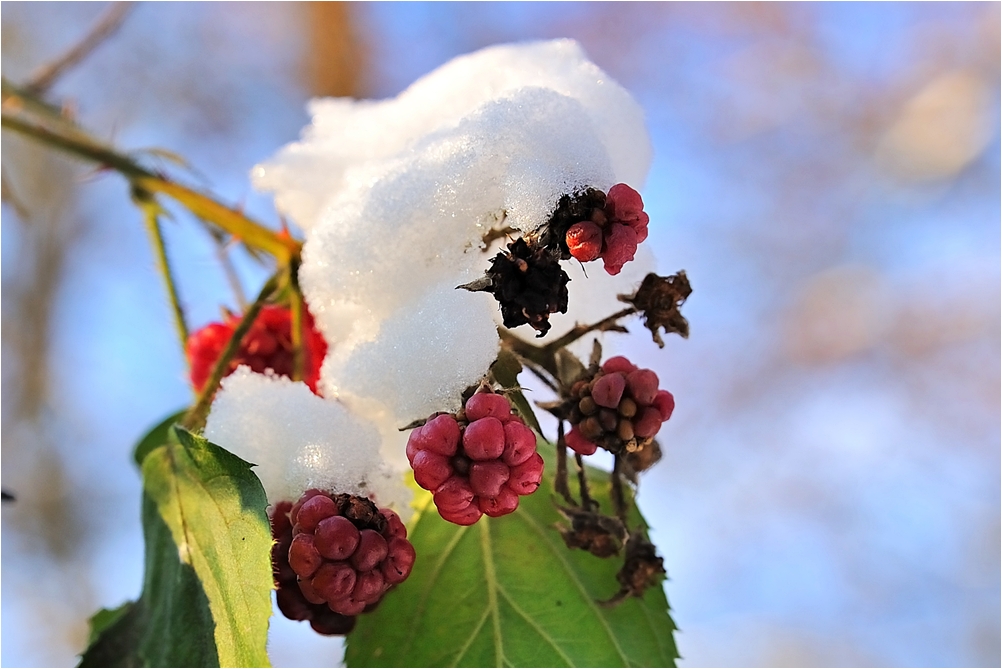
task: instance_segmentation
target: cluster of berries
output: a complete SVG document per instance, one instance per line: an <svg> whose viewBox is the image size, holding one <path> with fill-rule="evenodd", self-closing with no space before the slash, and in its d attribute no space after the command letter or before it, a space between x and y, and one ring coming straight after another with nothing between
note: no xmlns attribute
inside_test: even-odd
<svg viewBox="0 0 1002 669"><path fill-rule="evenodd" d="M652 370L639 368L624 357L617 356L607 360L592 377L576 381L571 388L567 418L573 427L566 436L566 445L584 456L594 453L599 445L616 454L631 453L642 449L650 444L664 422L669 419L674 409L674 398L670 392L659 389L659 379Z"/></svg>
<svg viewBox="0 0 1002 669"><path fill-rule="evenodd" d="M543 471L543 459L537 452L535 435L513 411L510 402L503 395L479 391L471 397L457 414L437 414L410 434L406 450L417 484L434 494L434 502L442 518L458 525L473 525L485 514L494 518L511 513L518 507L520 495L529 495L539 487Z"/></svg>
<svg viewBox="0 0 1002 669"><path fill-rule="evenodd" d="M322 633L344 633L326 631L345 618L350 618L374 607L388 590L408 578L415 559L414 547L406 538L406 529L397 514L388 509L379 509L370 501L362 497L309 490L287 512L288 532L279 536L273 557L279 579L279 607L287 617L297 620L309 619L316 630ZM274 528L283 525L274 519L285 507L278 505L272 521ZM286 563L291 573L281 570ZM328 616L327 611L343 618Z"/></svg>
<svg viewBox="0 0 1002 669"><path fill-rule="evenodd" d="M619 274L624 264L634 259L639 244L647 238L649 217L643 210L643 202L639 193L626 184L617 184L611 188L604 198L604 202L596 202L584 216L568 228L564 240L569 254L583 263L602 258L605 270L611 275Z"/></svg>
<svg viewBox="0 0 1002 669"><path fill-rule="evenodd" d="M602 258L607 272L611 275L619 274L624 264L634 259L639 242L646 240L649 217L643 210L643 202L638 192L625 184L617 184L606 193L593 188L561 197L549 220L536 231L512 242L492 259L491 265L482 278L460 287L468 290L490 292L499 303L505 327L513 328L527 323L542 336L550 330L549 315L567 312L569 278L558 262L572 257L584 262Z"/></svg>
<svg viewBox="0 0 1002 669"><path fill-rule="evenodd" d="M226 373L230 374L241 365L248 365L254 372L263 373L269 369L277 374L292 377L293 371L292 321L290 309L281 306L269 305L263 307L241 343L238 351L231 361ZM191 381L196 390L201 390L211 374L212 369L220 357L241 319L235 315L228 315L224 323L211 323L190 335L187 344L187 353L191 363L190 368ZM327 351L327 344L322 335L316 330L312 315L304 308L303 312L304 338L304 381L315 394L320 374L320 368Z"/></svg>

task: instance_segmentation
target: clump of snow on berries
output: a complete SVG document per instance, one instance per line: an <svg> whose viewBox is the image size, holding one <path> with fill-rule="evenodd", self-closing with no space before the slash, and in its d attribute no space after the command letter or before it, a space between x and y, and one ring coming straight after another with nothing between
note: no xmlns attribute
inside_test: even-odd
<svg viewBox="0 0 1002 669"><path fill-rule="evenodd" d="M434 494L433 500L440 514L445 520L461 525L472 525L484 515L495 517L510 514L518 508L520 496L531 494L539 487L543 471L543 460L537 452L535 435L512 410L510 403L503 395L479 391L467 401L463 410L456 414L441 413L431 417L424 425L413 430L408 438L407 453L418 485Z"/></svg>
<svg viewBox="0 0 1002 669"><path fill-rule="evenodd" d="M315 396L305 384L282 377L253 373L248 367L240 367L235 373L225 379L215 398L205 429L206 438L257 466L256 471L271 502L295 499L306 489L320 488L374 498L380 504L406 513L409 496L402 483L402 469L393 470L380 455L380 434L374 424L352 412L341 403Z"/></svg>
<svg viewBox="0 0 1002 669"><path fill-rule="evenodd" d="M652 156L642 109L625 90L586 58L579 44L570 40L494 46L450 61L419 80L395 98L381 101L359 101L343 98L314 100L310 105L311 124L304 129L302 139L285 147L275 158L255 168L252 175L258 189L274 191L278 208L308 232L317 222L324 206L352 184L358 176L352 171L361 164L407 154L423 138L435 135L447 141L461 123L490 101L513 98L528 89L545 89L579 102L592 128L575 141L579 144L597 143L607 155L612 172L609 183L586 184L606 188L619 181L642 186ZM526 147L506 147L501 139L483 147L502 159L524 155ZM444 144L439 147L445 155L465 149Z"/></svg>

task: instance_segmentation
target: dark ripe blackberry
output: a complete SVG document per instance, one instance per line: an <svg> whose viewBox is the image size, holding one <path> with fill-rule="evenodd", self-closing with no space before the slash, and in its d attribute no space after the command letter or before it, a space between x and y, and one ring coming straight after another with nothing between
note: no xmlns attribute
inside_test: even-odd
<svg viewBox="0 0 1002 669"><path fill-rule="evenodd" d="M512 328L527 324L534 328L540 338L550 330L549 315L556 312L565 313L567 309L569 277L560 266L558 253L534 244L530 245L524 239L520 238L508 245L507 251L498 252L484 278L460 287L468 290L490 292L499 303L505 327Z"/></svg>

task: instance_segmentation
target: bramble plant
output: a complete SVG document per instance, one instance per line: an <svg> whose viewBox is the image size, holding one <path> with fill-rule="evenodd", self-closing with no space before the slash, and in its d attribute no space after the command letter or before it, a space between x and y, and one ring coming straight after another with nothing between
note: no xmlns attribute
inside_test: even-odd
<svg viewBox="0 0 1002 669"><path fill-rule="evenodd" d="M599 339L638 315L661 347L661 333L689 334L679 309L691 292L685 272L658 277L642 245L650 225L640 192L651 158L642 112L626 91L585 58L576 42L558 41L494 47L453 60L386 102L323 99L311 103L312 122L300 139L254 170L252 179L305 234L301 242L284 226L277 232L97 140L28 88L3 82L3 127L122 174L152 236L187 359L195 398L190 408L166 419L139 442L134 457L142 472L146 570L140 598L95 616L81 666L267 666L266 639L274 589L279 613L327 635L347 635L348 666L670 666L677 656L663 583L666 571L634 502L641 474L660 460L657 436L676 404L655 373L621 356L604 355ZM274 272L249 307L189 334L159 230L162 197L190 209L214 234L274 259ZM518 379L526 371L553 393L554 399L529 403ZM587 465L583 459L601 449L613 456L611 473ZM556 434L544 434L535 412L540 408L556 418Z"/></svg>

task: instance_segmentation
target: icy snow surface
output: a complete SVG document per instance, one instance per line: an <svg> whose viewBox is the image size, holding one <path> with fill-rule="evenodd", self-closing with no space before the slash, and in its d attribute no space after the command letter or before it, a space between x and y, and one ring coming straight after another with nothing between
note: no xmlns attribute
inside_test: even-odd
<svg viewBox="0 0 1002 669"><path fill-rule="evenodd" d="M306 232L300 281L310 308L330 345L320 381L328 403L335 401L382 434L382 458L395 463L403 460L403 442L395 428L436 411L458 409L460 391L482 378L498 352L497 305L489 295L454 289L482 275L496 249L484 249L483 235L502 225L529 232L546 222L561 196L589 186L605 190L620 181L641 189L652 156L641 109L626 91L586 58L576 41L559 40L493 47L455 59L419 80L394 99L379 101L324 99L311 102L312 122L295 141L252 172L256 187L274 192L276 205ZM608 315L617 308L615 293L629 292L644 274L636 271L609 278L598 263L586 267L589 278L572 262L565 267L571 276L569 314L555 320L554 336L572 325ZM300 481L312 466L299 454L300 471L289 465L284 476ZM339 412L338 421L356 434L360 428ZM294 435L298 450L311 440Z"/></svg>

